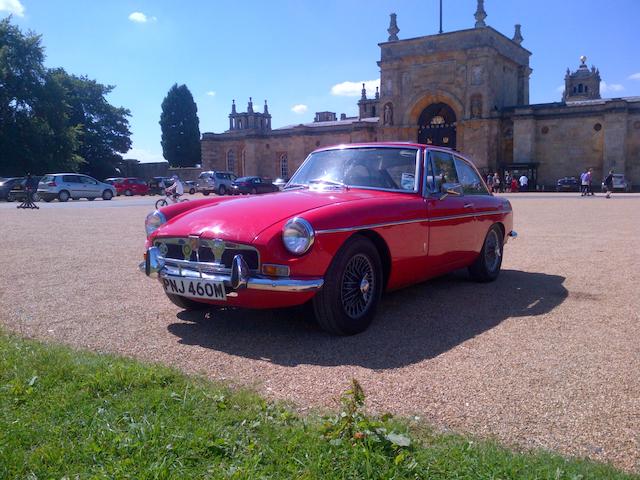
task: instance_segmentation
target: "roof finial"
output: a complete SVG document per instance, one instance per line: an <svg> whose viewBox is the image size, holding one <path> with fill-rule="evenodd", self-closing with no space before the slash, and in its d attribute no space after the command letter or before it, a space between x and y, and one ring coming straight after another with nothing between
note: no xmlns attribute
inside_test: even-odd
<svg viewBox="0 0 640 480"><path fill-rule="evenodd" d="M375 98L377 101L380 97L379 91L379 87L377 85L376 87Z"/></svg>
<svg viewBox="0 0 640 480"><path fill-rule="evenodd" d="M477 0L477 9L474 16L476 20L475 27L478 28L486 27L485 19L487 15L484 9L484 0Z"/></svg>
<svg viewBox="0 0 640 480"><path fill-rule="evenodd" d="M235 99L232 100L232 105L231 112L232 114L236 114L236 110Z"/></svg>
<svg viewBox="0 0 640 480"><path fill-rule="evenodd" d="M389 29L388 27L387 31L389 34L388 41L398 41L399 39L397 35L398 34L400 30L397 25L397 17L396 13L391 13L390 16L390 22Z"/></svg>
<svg viewBox="0 0 640 480"><path fill-rule="evenodd" d="M249 100L247 110L248 113L252 113L254 112L253 109L252 97L250 97Z"/></svg>
<svg viewBox="0 0 640 480"><path fill-rule="evenodd" d="M267 101L265 98L264 105L264 114L268 114L269 113L268 108Z"/></svg>
<svg viewBox="0 0 640 480"><path fill-rule="evenodd" d="M585 66L586 68L586 64L587 58L585 55L580 56L581 66Z"/></svg>
<svg viewBox="0 0 640 480"><path fill-rule="evenodd" d="M521 33L521 25L516 23L515 27L515 31L514 36L512 40L519 45L523 42L524 39Z"/></svg>
<svg viewBox="0 0 640 480"><path fill-rule="evenodd" d="M366 100L367 99L366 92L365 83L362 83L361 98L362 100Z"/></svg>

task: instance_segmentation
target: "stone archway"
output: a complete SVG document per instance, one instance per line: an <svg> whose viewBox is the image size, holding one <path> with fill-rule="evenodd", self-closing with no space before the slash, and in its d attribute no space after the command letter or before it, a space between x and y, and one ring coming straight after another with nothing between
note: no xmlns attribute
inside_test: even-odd
<svg viewBox="0 0 640 480"><path fill-rule="evenodd" d="M432 145L448 147L454 149L456 148L456 129L457 119L454 110L446 103L439 102L437 103L432 103L423 110L418 119L418 130L417 139L418 143Z"/></svg>

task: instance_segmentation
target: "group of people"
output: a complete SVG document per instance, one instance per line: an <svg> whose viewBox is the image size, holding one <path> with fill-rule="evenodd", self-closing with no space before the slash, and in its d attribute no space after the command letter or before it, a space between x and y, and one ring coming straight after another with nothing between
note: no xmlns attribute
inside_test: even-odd
<svg viewBox="0 0 640 480"><path fill-rule="evenodd" d="M486 180L487 185L492 193L527 191L528 187L528 177L523 173L518 179L515 175L511 175L509 171L505 172L504 181L502 181L498 172L488 174Z"/></svg>
<svg viewBox="0 0 640 480"><path fill-rule="evenodd" d="M592 168L588 168L580 175L581 187L581 196L591 196L595 195L592 189ZM610 198L613 191L613 177L614 171L610 170L607 176L604 178L603 183L606 190L605 198Z"/></svg>

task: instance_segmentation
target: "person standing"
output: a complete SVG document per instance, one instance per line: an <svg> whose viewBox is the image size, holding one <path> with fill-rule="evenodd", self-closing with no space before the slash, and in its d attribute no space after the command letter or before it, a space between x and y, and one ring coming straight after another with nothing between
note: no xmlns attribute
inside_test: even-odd
<svg viewBox="0 0 640 480"><path fill-rule="evenodd" d="M513 193L517 193L518 191L518 181L514 175L511 179L511 192Z"/></svg>
<svg viewBox="0 0 640 480"><path fill-rule="evenodd" d="M593 176L592 172L592 168L587 169L587 194L593 196L595 195L592 188L592 176Z"/></svg>
<svg viewBox="0 0 640 480"><path fill-rule="evenodd" d="M580 176L581 188L581 196L586 196L588 192L588 182L587 178L588 174L588 170L583 171Z"/></svg>
<svg viewBox="0 0 640 480"><path fill-rule="evenodd" d="M609 173L605 179L604 178L604 182L606 189L606 198L610 198L611 194L613 191L613 174L614 172L612 168L609 172Z"/></svg>
<svg viewBox="0 0 640 480"><path fill-rule="evenodd" d="M509 172L507 172L509 171L505 172L504 183L504 187L506 192L509 193L511 190L511 176Z"/></svg>
<svg viewBox="0 0 640 480"><path fill-rule="evenodd" d="M494 193L499 193L501 189L501 181L498 173L496 172L493 177L494 189Z"/></svg>
<svg viewBox="0 0 640 480"><path fill-rule="evenodd" d="M520 189L522 191L527 191L528 187L528 177L524 174L522 174L519 179Z"/></svg>
<svg viewBox="0 0 640 480"><path fill-rule="evenodd" d="M490 192L493 192L494 188L494 179L493 174L489 173L487 176L486 180L487 186L488 187Z"/></svg>

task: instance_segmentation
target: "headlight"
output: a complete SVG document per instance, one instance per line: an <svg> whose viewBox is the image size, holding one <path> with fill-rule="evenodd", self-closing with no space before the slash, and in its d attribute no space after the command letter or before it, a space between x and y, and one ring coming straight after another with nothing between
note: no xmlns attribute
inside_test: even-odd
<svg viewBox="0 0 640 480"><path fill-rule="evenodd" d="M160 212L156 210L150 213L146 216L145 223L145 228L147 236L148 237L156 230L167 221L165 216Z"/></svg>
<svg viewBox="0 0 640 480"><path fill-rule="evenodd" d="M307 252L314 243L315 233L309 222L299 216L287 221L283 228L282 237L285 248L291 253L297 255L301 255Z"/></svg>

